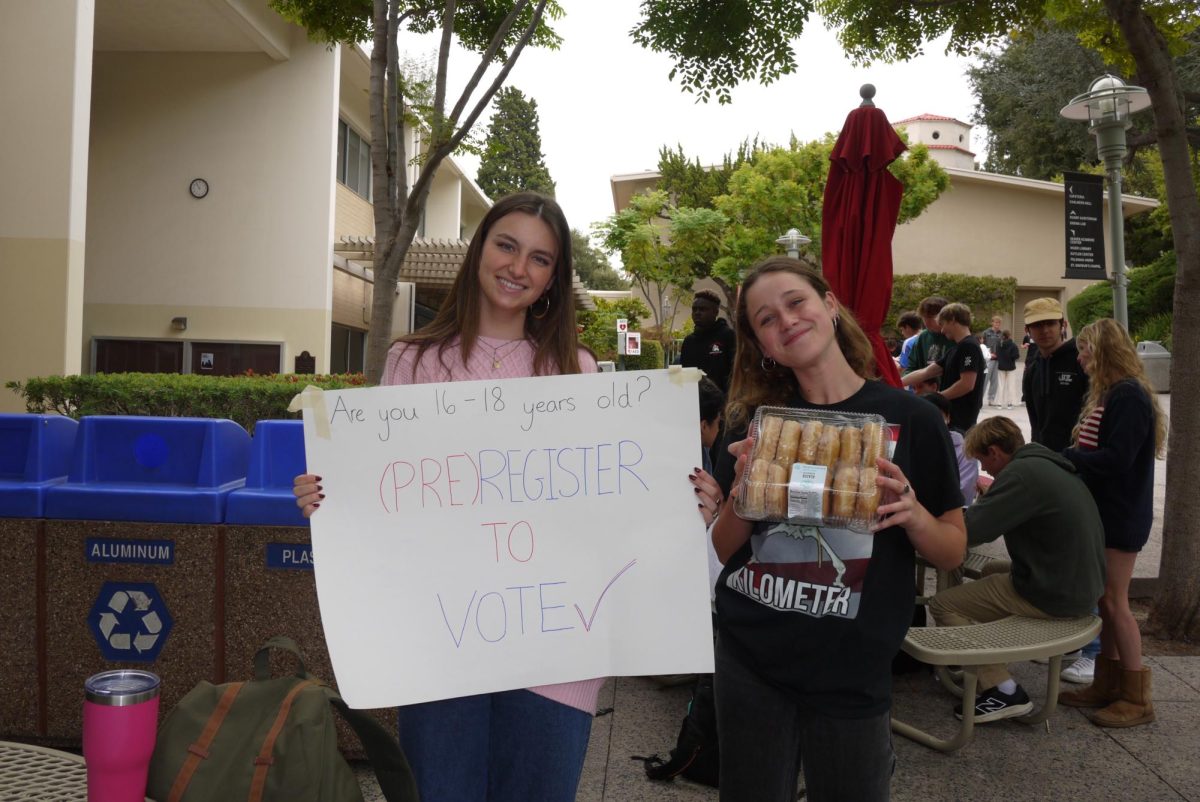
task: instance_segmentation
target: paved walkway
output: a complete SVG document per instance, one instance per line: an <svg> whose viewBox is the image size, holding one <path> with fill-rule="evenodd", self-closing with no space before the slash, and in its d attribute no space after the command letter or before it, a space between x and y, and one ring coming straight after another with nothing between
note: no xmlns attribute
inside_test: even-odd
<svg viewBox="0 0 1200 802"><path fill-rule="evenodd" d="M1154 670L1154 694L1157 722L1124 730L1106 730L1090 724L1083 711L1060 707L1045 726L1033 728L1009 720L977 726L974 741L954 755L941 754L898 736L895 741L897 764L891 795L896 802L937 802L945 800L1125 799L1138 802L1154 800L1200 800L1200 657L1153 657L1146 661ZM673 744L690 695L687 687L663 688L647 678L617 678L606 683L597 706L608 713L596 717L577 802L687 802L718 799L715 790L683 780L663 784L646 780L641 763L631 756L667 755ZM952 708L955 700L927 673L896 678L894 715L945 738L956 729ZM1137 562L1135 577L1157 577L1161 542L1161 515L1165 494L1165 462L1157 462L1155 493L1156 520L1150 543ZM1044 697L1046 667L1027 662L1013 665L1013 674L1037 703ZM985 408L982 416L1005 415L1016 421L1028 437L1029 421L1022 406L1011 410ZM380 799L371 779L363 779L368 801ZM1158 396L1169 414L1170 396Z"/></svg>

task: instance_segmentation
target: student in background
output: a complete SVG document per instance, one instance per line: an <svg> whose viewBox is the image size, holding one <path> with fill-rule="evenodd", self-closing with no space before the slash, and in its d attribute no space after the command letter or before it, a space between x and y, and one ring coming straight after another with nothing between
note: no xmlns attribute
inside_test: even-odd
<svg viewBox="0 0 1200 802"><path fill-rule="evenodd" d="M964 500L964 506L970 506L976 495L979 476L979 465L978 460L966 454L964 450L964 438L962 434L949 428L951 441L954 447L958 468L960 487ZM940 393L936 392L923 393L920 397L934 405L941 413L948 428L950 424L951 408L950 402Z"/></svg>
<svg viewBox="0 0 1200 802"><path fill-rule="evenodd" d="M1093 723L1106 727L1130 727L1155 721L1151 690L1151 669L1143 665L1139 627L1129 607L1128 593L1136 557L1148 540L1153 518L1154 461L1164 453L1167 430L1166 419L1150 386L1132 340L1121 325L1109 317L1085 326L1077 337L1079 360L1091 380L1073 444L1062 453L1075 465L1091 492L1102 516L1107 576L1099 606L1102 623L1100 656L1095 666L1093 684L1079 691L1060 695L1061 702L1074 707L1103 707L1092 716Z"/></svg>
<svg viewBox="0 0 1200 802"><path fill-rule="evenodd" d="M898 358L901 371L905 372L911 369L910 360L912 349L923 327L922 318L915 312L905 312L899 317L898 327L904 339L901 347L901 351Z"/></svg>
<svg viewBox="0 0 1200 802"><path fill-rule="evenodd" d="M1004 330L997 354L996 359L999 387L999 402L997 406L1012 410L1014 403L1019 403L1020 397L1020 381L1021 375L1017 369L1020 358L1020 350L1008 330Z"/></svg>

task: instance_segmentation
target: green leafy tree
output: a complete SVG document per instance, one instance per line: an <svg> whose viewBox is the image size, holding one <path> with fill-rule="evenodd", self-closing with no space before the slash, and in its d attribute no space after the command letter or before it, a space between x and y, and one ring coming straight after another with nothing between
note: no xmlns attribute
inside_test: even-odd
<svg viewBox="0 0 1200 802"><path fill-rule="evenodd" d="M1200 26L1200 11L1195 0L920 0L826 0L789 4L720 4L702 14L685 0L644 0L642 21L634 31L635 40L676 59L672 77L681 76L685 89L728 100L728 89L743 79L770 80L793 69L792 43L817 7L850 56L858 62L906 60L920 54L927 43L946 35L949 51L964 55L976 53L980 45L997 46L1014 30L1031 32L1050 20L1077 34L1079 41L1147 89L1153 105L1154 131L1163 165L1165 191L1177 261L1173 339L1180 354L1200 351L1200 306L1194 302L1200 280L1200 195L1192 178L1188 115L1184 104L1200 97L1176 68L1174 58L1188 48L1188 37ZM1176 501L1166 507L1159 589L1150 621L1151 630L1163 637L1200 639L1200 497L1192 491L1200 479L1200 453L1191 446L1200 439L1200 405L1186 404L1172 410L1167 495ZM1171 382L1174 393L1189 400L1200 395L1200 372L1185 369L1183 360L1173 361Z"/></svg>
<svg viewBox="0 0 1200 802"><path fill-rule="evenodd" d="M477 177L477 183L490 198L496 199L518 191L534 191L554 197L555 184L545 163L540 134L536 100L527 97L516 87L505 87L498 92L495 99L496 110L492 117Z"/></svg>
<svg viewBox="0 0 1200 802"><path fill-rule="evenodd" d="M975 121L985 126L988 155L985 167L988 171L1037 179L1049 180L1095 156L1094 140L1085 126L1062 117L1058 111L1068 100L1084 91L1093 78L1109 70L1098 53L1082 46L1074 33L1052 25L1014 36L1000 48L981 52L975 65L968 68L967 73L977 101Z"/></svg>
<svg viewBox="0 0 1200 802"><path fill-rule="evenodd" d="M435 3L413 0L269 0L272 7L284 17L304 27L315 41L348 44L371 41L369 100L371 123L372 194L375 230L374 276L370 329L367 340L366 377L374 384L381 378L391 338L392 312L399 270L417 232L436 172L447 157L463 144L527 45L557 48L561 39L546 22L561 17L561 7L552 0L536 0L459 4L453 0ZM431 87L421 85L402 69L397 37L400 30L440 34ZM448 105L448 69L452 40L479 57L458 98ZM424 112L428 144L423 153L409 153L404 127L419 112ZM410 186L408 165L419 162L419 173ZM499 66L489 82L484 81L490 67Z"/></svg>
<svg viewBox="0 0 1200 802"><path fill-rule="evenodd" d="M666 192L658 190L633 197L628 207L594 226L606 251L621 254L624 271L652 305L654 325L665 339L671 334L664 330L663 309L669 300L676 302L689 292L696 276L714 261L721 247L726 218L719 212L709 209L680 208L669 206Z"/></svg>
<svg viewBox="0 0 1200 802"><path fill-rule="evenodd" d="M658 165L659 179L656 188L667 192L672 205L679 207L712 208L714 198L727 192L729 179L733 172L745 164L753 161L760 149L757 138L752 142L746 140L738 148L736 152L725 155L721 165L706 166L701 164L698 158L686 156L681 144L677 144L675 151L662 146Z"/></svg>
<svg viewBox="0 0 1200 802"><path fill-rule="evenodd" d="M616 320L626 319L631 330L639 331L642 319L650 315L650 311L639 299L631 298L612 300L597 297L594 310L584 310L579 313L579 324L584 328L579 338L583 344L593 351L598 360L615 361L617 354L617 343Z"/></svg>
<svg viewBox="0 0 1200 802"><path fill-rule="evenodd" d="M579 230L571 229L574 268L583 284L590 290L627 290L631 283L622 277L610 264L606 255L592 244L589 238Z"/></svg>
<svg viewBox="0 0 1200 802"><path fill-rule="evenodd" d="M821 210L835 136L829 133L821 140L801 144L794 137L788 146L764 150L732 173L728 193L714 199L714 205L731 221L726 233L723 254L712 266L712 276L725 290L732 301L732 287L738 285L745 271L757 261L780 250L775 240L789 228L797 227L814 241L801 254L818 267L820 262ZM888 168L905 187L898 222L903 223L920 215L949 186L948 174L929 156L927 147L917 144Z"/></svg>

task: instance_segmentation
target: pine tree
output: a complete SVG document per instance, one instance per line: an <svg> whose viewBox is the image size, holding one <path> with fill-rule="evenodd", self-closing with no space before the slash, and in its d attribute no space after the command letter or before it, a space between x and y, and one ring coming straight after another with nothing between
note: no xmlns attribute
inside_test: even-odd
<svg viewBox="0 0 1200 802"><path fill-rule="evenodd" d="M511 193L524 190L536 191L554 197L555 185L545 164L542 151L536 100L527 97L518 89L510 87L499 90L495 100L495 112L490 123L485 147L476 181L490 198L496 199Z"/></svg>

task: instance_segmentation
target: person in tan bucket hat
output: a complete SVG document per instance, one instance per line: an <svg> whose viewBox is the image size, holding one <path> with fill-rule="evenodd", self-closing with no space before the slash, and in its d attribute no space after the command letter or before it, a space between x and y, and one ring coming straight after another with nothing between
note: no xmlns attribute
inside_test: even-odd
<svg viewBox="0 0 1200 802"><path fill-rule="evenodd" d="M1074 340L1066 338L1066 324L1061 303L1051 296L1030 300L1024 307L1024 323L1037 351L1025 373L1022 387L1031 426L1031 440L1059 453L1071 444L1071 433L1078 419L1088 388L1088 377L1078 362L1078 353Z"/></svg>

